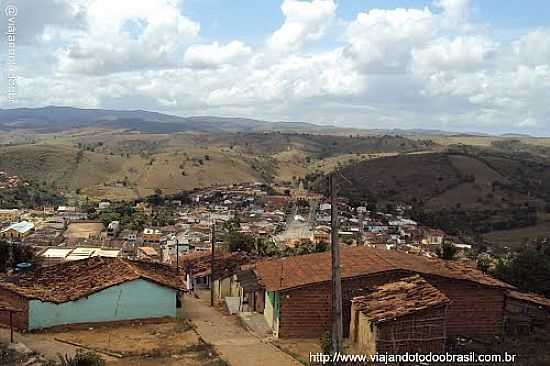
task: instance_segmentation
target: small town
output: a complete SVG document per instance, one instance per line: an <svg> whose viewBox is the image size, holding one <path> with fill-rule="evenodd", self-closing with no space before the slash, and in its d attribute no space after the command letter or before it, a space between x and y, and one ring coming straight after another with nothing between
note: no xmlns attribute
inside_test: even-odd
<svg viewBox="0 0 550 366"><path fill-rule="evenodd" d="M444 0L2 0L0 64L3 69L0 96L0 366L461 366L550 366L550 1Z"/></svg>
<svg viewBox="0 0 550 366"><path fill-rule="evenodd" d="M165 197L160 192L139 202L84 201L40 209L0 209L0 237L6 244L6 274L0 278L0 336L14 336L23 353L32 354L25 365L41 365L56 350L61 354L82 349L97 353L117 365L169 363L190 356L183 351L203 344L217 354L216 359L231 365L259 364L294 365L311 362L308 355L331 350L331 332L334 320L332 300L331 242L340 247L341 304L342 334L346 350L364 354L460 351L476 349L476 342L509 333L516 334L550 326L550 300L536 294L523 292L511 285L490 276L471 258L472 245L459 243L440 229L425 227L407 217L408 206L397 202L380 209L366 202L354 207L342 197L333 197L338 208L333 212L330 197L306 190L302 181L295 186L271 186L260 182L220 186ZM176 340L171 332L169 327L186 329ZM250 342L263 349L251 357ZM235 333L235 343L221 336Z"/></svg>

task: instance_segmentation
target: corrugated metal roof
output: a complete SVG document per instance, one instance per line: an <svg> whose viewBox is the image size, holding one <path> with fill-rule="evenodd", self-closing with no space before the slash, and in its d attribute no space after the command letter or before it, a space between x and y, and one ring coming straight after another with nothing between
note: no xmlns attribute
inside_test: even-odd
<svg viewBox="0 0 550 366"><path fill-rule="evenodd" d="M20 221L22 222L15 223L0 231L0 233L3 233L12 230L14 230L22 234L26 233L33 229L35 225L31 222L25 221Z"/></svg>

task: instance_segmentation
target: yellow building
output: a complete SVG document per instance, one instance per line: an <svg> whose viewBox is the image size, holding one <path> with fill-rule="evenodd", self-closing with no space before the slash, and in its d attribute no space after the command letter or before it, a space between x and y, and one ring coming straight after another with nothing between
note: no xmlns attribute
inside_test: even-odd
<svg viewBox="0 0 550 366"><path fill-rule="evenodd" d="M160 230L156 229L152 229L146 228L143 233L143 239L144 243L154 244L158 244L160 243L162 234Z"/></svg>
<svg viewBox="0 0 550 366"><path fill-rule="evenodd" d="M8 227L0 231L0 238L7 239L13 238L16 239L20 239L26 237L32 233L34 229L34 223L26 221L22 221L11 225Z"/></svg>
<svg viewBox="0 0 550 366"><path fill-rule="evenodd" d="M18 221L18 219L21 213L20 210L16 209L0 209L0 222L14 222Z"/></svg>

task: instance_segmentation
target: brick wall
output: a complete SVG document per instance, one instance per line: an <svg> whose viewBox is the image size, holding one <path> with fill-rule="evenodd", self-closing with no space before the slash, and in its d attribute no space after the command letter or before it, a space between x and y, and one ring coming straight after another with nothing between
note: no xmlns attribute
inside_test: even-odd
<svg viewBox="0 0 550 366"><path fill-rule="evenodd" d="M4 302L10 305L11 307L23 310L23 312L13 314L13 320L14 328L21 330L28 330L28 301L24 298L10 291L5 290L0 288L0 299ZM0 323L1 325L9 327L10 323L9 312L5 311L0 311Z"/></svg>
<svg viewBox="0 0 550 366"><path fill-rule="evenodd" d="M505 297L503 290L479 285L465 281L447 279L434 276L422 276L435 287L445 294L452 301L448 308L447 319L447 333L451 336L464 336L469 337L484 336L500 334L503 330Z"/></svg>
<svg viewBox="0 0 550 366"><path fill-rule="evenodd" d="M323 283L307 287L281 292L280 301L279 338L317 338L327 331L331 329L331 298L330 283ZM354 279L344 279L342 282L342 290L343 304L342 313L344 334L347 338L349 331L349 325L351 317L351 299L360 294L357 290L377 286L401 278L404 274L395 272L390 272L369 277L365 277Z"/></svg>
<svg viewBox="0 0 550 366"><path fill-rule="evenodd" d="M503 328L504 308L504 294L503 290L486 287L465 281L441 278L436 276L422 275L425 279L449 297L452 302L448 308L448 323L447 334L473 337L500 334ZM303 288L293 289L281 292L279 338L317 338L331 328L331 302L330 283L322 283ZM344 336L348 336L351 317L351 299L362 294L360 290L384 284L412 274L405 271L394 271L367 277L361 277L354 279L343 279L342 284L343 305L342 312Z"/></svg>

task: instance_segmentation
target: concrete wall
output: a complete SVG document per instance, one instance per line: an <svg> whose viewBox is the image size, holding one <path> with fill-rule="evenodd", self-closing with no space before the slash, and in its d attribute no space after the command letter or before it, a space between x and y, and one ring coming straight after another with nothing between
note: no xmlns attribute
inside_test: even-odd
<svg viewBox="0 0 550 366"><path fill-rule="evenodd" d="M124 320L169 317L176 317L176 290L164 287L142 279L139 279L111 287L76 301L57 304L33 300L29 301L29 329L31 330L69 324L118 321Z"/></svg>

